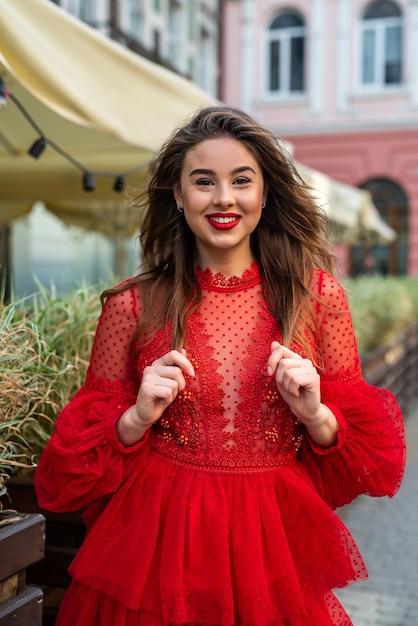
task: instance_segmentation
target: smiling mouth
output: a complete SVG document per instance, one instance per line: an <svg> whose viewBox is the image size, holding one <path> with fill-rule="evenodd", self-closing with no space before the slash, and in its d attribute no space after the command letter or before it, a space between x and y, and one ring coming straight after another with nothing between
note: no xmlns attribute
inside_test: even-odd
<svg viewBox="0 0 418 626"><path fill-rule="evenodd" d="M237 215L222 216L218 215L207 215L207 220L212 227L217 230L230 230L236 227L239 223L241 218Z"/></svg>
<svg viewBox="0 0 418 626"><path fill-rule="evenodd" d="M238 216L209 216L208 219L210 221L221 224L228 224L236 221L240 219Z"/></svg>

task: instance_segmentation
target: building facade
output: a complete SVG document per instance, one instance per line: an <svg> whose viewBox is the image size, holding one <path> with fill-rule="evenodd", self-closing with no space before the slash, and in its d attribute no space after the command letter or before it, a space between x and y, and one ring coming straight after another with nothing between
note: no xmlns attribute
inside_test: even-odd
<svg viewBox="0 0 418 626"><path fill-rule="evenodd" d="M382 216L397 232L397 241L387 246L375 241L366 241L350 250L350 272L354 274L374 269L383 274L418 274L418 0L412 0L237 0L224 0L222 7L223 29L221 98L228 103L243 108L276 133L293 143L295 159L348 184L369 189Z"/></svg>
<svg viewBox="0 0 418 626"><path fill-rule="evenodd" d="M65 10L129 48L145 57L189 78L212 96L217 96L219 91L219 62L220 0L52 0Z"/></svg>

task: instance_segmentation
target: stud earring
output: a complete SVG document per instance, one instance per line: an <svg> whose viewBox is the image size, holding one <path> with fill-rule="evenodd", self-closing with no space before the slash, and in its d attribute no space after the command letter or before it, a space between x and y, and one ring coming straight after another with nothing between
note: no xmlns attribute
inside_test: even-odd
<svg viewBox="0 0 418 626"><path fill-rule="evenodd" d="M179 212L182 213L183 211L183 207L180 207L178 204L177 207L176 207Z"/></svg>

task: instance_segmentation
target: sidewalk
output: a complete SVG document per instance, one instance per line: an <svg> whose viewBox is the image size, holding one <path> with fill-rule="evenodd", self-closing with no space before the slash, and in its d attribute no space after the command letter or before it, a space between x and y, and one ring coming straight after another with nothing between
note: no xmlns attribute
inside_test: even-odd
<svg viewBox="0 0 418 626"><path fill-rule="evenodd" d="M369 579L339 591L336 594L349 614L355 626L418 626L418 402L405 420L407 443L407 465L405 477L400 490L393 499L381 498L360 497L352 504L340 510L339 514L353 535L366 563L369 573Z"/></svg>

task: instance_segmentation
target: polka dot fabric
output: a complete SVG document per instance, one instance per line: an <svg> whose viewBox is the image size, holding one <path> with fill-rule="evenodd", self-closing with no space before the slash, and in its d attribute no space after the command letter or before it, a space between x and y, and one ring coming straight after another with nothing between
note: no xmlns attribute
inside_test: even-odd
<svg viewBox="0 0 418 626"><path fill-rule="evenodd" d="M134 380L137 384L138 376L132 351L132 338L137 329L138 321L141 311L138 297L133 289L122 292L115 297L108 298L102 313L95 339L91 357L89 372L94 378L111 382L115 381L121 381L129 386Z"/></svg>
<svg viewBox="0 0 418 626"><path fill-rule="evenodd" d="M87 538L70 568L74 580L64 600L56 626L348 626L352 623L331 590L367 577L366 569L352 536L332 510L361 494L393 496L402 478L405 453L402 416L394 397L387 391L368 386L363 379L345 294L337 281L321 271L315 273L314 305L317 335L311 342L321 368L321 398L334 412L341 426L336 445L326 450L317 447L282 400L266 370L271 341L282 337L264 302L258 268L254 265L241 277L226 278L209 270L197 272L203 294L201 307L189 318L185 348L197 372L162 417L137 445L125 449L116 438L115 422L134 403L144 367L170 349L170 328L162 329L135 357L131 347L142 305L135 288L109 298L100 318L86 383L62 413L37 470L36 484L40 506L59 512L86 506Z"/></svg>

